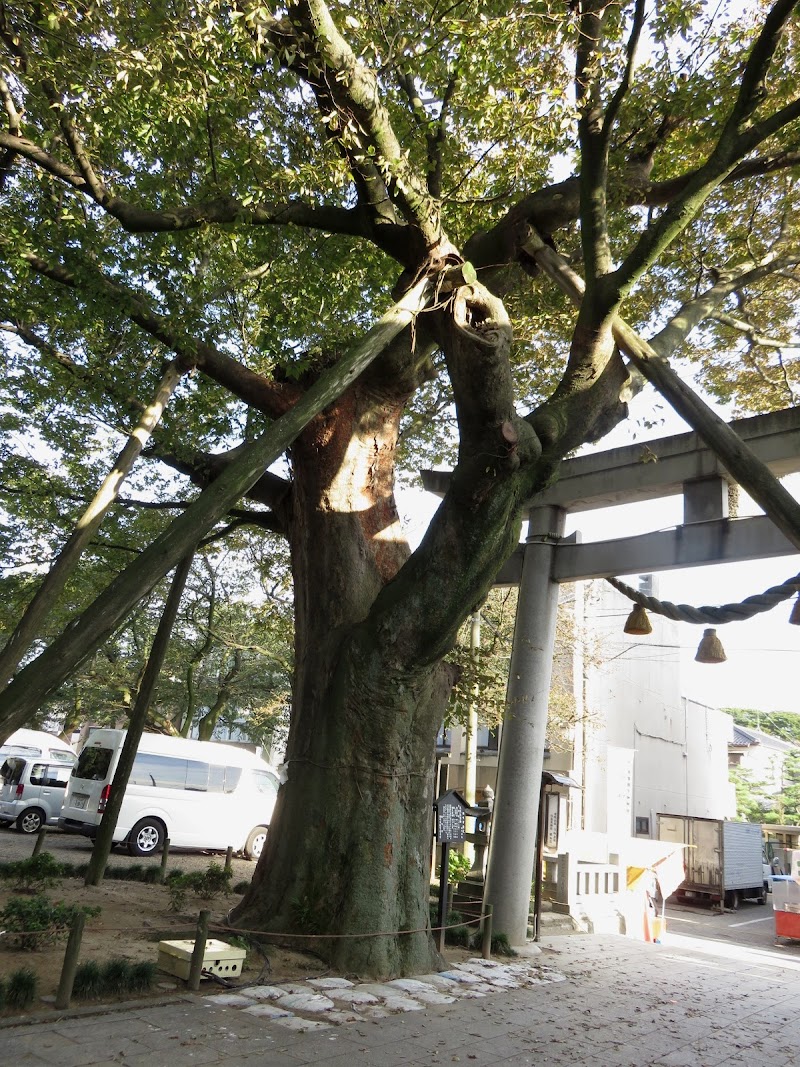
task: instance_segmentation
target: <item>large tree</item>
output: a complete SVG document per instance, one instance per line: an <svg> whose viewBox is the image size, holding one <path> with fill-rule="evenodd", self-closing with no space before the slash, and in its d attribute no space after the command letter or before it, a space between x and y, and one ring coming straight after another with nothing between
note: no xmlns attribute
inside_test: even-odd
<svg viewBox="0 0 800 1067"><path fill-rule="evenodd" d="M445 657L464 618L480 603L517 539L526 505L555 478L563 456L624 420L643 376L655 383L799 546L799 509L666 362L699 326L698 369L720 393L734 388L744 360L763 386L759 407L784 405L797 377L782 345L793 337L797 267L798 63L795 0L731 5L577 3L293 0L274 9L244 0L106 3L24 2L0 6L3 208L0 319L9 342L3 409L8 455L35 442L78 488L94 482L97 453L150 402L167 360L184 377L152 438L146 489L157 500L170 500L181 477L199 490L191 501L63 632L16 673L0 697L2 732L24 722L207 532L231 516L287 538L294 583L295 665L287 769L269 842L236 920L268 931L346 936L316 942L334 963L352 971L392 974L430 968L437 961L427 927L434 742L454 674ZM408 460L441 456L450 425L458 435L450 488L418 549L409 553L395 507L394 481L399 442ZM12 673L31 641L21 639L6 665ZM12 529L15 500L4 498Z"/></svg>

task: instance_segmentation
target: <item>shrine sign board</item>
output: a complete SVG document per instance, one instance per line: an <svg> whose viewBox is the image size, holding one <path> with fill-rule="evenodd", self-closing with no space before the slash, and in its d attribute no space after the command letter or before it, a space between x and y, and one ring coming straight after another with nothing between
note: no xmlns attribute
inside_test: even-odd
<svg viewBox="0 0 800 1067"><path fill-rule="evenodd" d="M434 807L436 814L436 838L439 843L463 843L466 838L465 816L470 807L456 790L450 790L439 797L434 803Z"/></svg>

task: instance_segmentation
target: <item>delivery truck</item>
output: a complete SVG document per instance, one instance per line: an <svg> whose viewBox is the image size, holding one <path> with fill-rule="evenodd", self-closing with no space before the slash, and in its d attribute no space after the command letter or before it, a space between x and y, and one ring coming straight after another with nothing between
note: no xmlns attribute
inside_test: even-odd
<svg viewBox="0 0 800 1067"><path fill-rule="evenodd" d="M687 845L684 854L686 877L676 893L678 899L701 898L734 910L742 899L751 899L765 905L770 883L764 876L762 833L760 824L663 814L658 814L658 839Z"/></svg>

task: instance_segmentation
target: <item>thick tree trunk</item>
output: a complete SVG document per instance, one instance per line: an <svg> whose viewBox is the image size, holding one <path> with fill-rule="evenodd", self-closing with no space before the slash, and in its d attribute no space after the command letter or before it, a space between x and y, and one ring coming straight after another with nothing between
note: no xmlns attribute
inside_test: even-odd
<svg viewBox="0 0 800 1067"><path fill-rule="evenodd" d="M249 892L233 919L238 926L310 936L301 942L346 971L367 975L400 975L435 969L440 961L429 933L428 903L430 872L435 737L443 716L450 685L450 669L439 665L416 671L387 663L387 647L366 620L377 595L408 557L392 494L394 452L404 397L383 397L361 385L352 390L300 437L293 450L295 476L291 524L291 543L295 581L296 657L292 721L287 752L288 781L282 786L267 846Z"/></svg>
<svg viewBox="0 0 800 1067"><path fill-rule="evenodd" d="M293 448L294 481L290 524L295 589L296 655L292 718L287 754L288 780L280 790L271 831L248 894L231 917L236 927L293 935L344 972L384 977L425 972L441 962L428 929L435 743L452 681L452 670L443 662L462 620L485 595L497 571L518 540L520 506L552 473L552 459L545 460L534 431L514 414L510 388L484 381L492 366L506 359L511 334L502 307L473 285L460 294L456 317L443 321L442 332L455 386L463 396L460 461L451 489L423 543L410 559L399 525L393 498L393 453L406 394L361 381L300 436Z"/></svg>

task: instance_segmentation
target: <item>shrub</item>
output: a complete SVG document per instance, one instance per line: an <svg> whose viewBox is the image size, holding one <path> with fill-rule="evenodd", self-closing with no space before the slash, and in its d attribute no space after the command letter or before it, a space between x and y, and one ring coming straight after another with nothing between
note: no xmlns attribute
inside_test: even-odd
<svg viewBox="0 0 800 1067"><path fill-rule="evenodd" d="M40 891L53 885L68 873L67 866L57 860L52 853L44 851L36 855L3 865L2 876L7 879L15 881L15 888L21 891L35 890Z"/></svg>
<svg viewBox="0 0 800 1067"><path fill-rule="evenodd" d="M188 892L192 891L200 898L206 900L210 899L219 893L229 894L232 875L231 871L212 861L206 870L187 873L171 872L165 882L170 899L170 911L181 911L185 905Z"/></svg>
<svg viewBox="0 0 800 1067"><path fill-rule="evenodd" d="M129 992L131 985L131 964L123 958L114 958L104 963L101 969L100 982L102 993L117 995Z"/></svg>
<svg viewBox="0 0 800 1067"><path fill-rule="evenodd" d="M466 948L470 947L470 932L469 928L463 925L459 925L446 930L445 933L445 943L449 945L458 946Z"/></svg>
<svg viewBox="0 0 800 1067"><path fill-rule="evenodd" d="M471 869L471 862L469 858L460 853L450 851L448 861L448 884L456 884L467 877Z"/></svg>
<svg viewBox="0 0 800 1067"><path fill-rule="evenodd" d="M107 996L116 996L132 993L146 992L153 986L157 972L156 963L145 961L134 964L123 958L119 957L110 960L101 966L96 961L86 961L77 968L73 988L73 995L80 999L96 999Z"/></svg>
<svg viewBox="0 0 800 1067"><path fill-rule="evenodd" d="M223 867L219 864L212 861L204 872L192 872L184 876L189 887L202 899L209 899L220 893L227 894L230 890L230 885L232 877L232 871Z"/></svg>
<svg viewBox="0 0 800 1067"><path fill-rule="evenodd" d="M157 974L157 964L151 961L141 961L132 965L130 969L130 988L131 992L145 992L152 988Z"/></svg>
<svg viewBox="0 0 800 1067"><path fill-rule="evenodd" d="M82 963L76 969L73 987L73 995L80 999L95 999L100 996L102 989L102 970L96 961L89 960Z"/></svg>
<svg viewBox="0 0 800 1067"><path fill-rule="evenodd" d="M186 900L188 893L188 887L185 882L184 876L177 878L168 878L165 884L169 898L169 910L173 912L181 912L185 906Z"/></svg>
<svg viewBox="0 0 800 1067"><path fill-rule="evenodd" d="M238 882L231 888L233 892L240 895L244 895L248 890L250 886L250 882L245 880Z"/></svg>
<svg viewBox="0 0 800 1067"><path fill-rule="evenodd" d="M142 880L144 868L142 864L132 864L127 867L112 868L115 872L113 877L123 880L138 881Z"/></svg>
<svg viewBox="0 0 800 1067"><path fill-rule="evenodd" d="M507 936L503 933L497 933L492 935L491 942L491 952L493 956L510 957L515 957L519 954L511 946ZM476 936L473 946L478 952L482 948L483 932L479 931Z"/></svg>
<svg viewBox="0 0 800 1067"><path fill-rule="evenodd" d="M445 944L470 947L473 927L464 925L464 917L460 912L450 911L447 916L445 923ZM431 902L429 909L431 926L435 928L438 924L438 903Z"/></svg>
<svg viewBox="0 0 800 1067"><path fill-rule="evenodd" d="M69 905L62 902L52 902L42 894L27 898L11 897L0 914L0 924L8 933L16 934L17 947L24 950L34 950L58 940L70 927L76 916L81 912L88 917L98 915L101 909L83 906Z"/></svg>
<svg viewBox="0 0 800 1067"><path fill-rule="evenodd" d="M8 1007L23 1010L29 1007L36 999L38 984L38 978L33 970L27 967L23 967L11 973L8 979L6 989L6 1003Z"/></svg>

